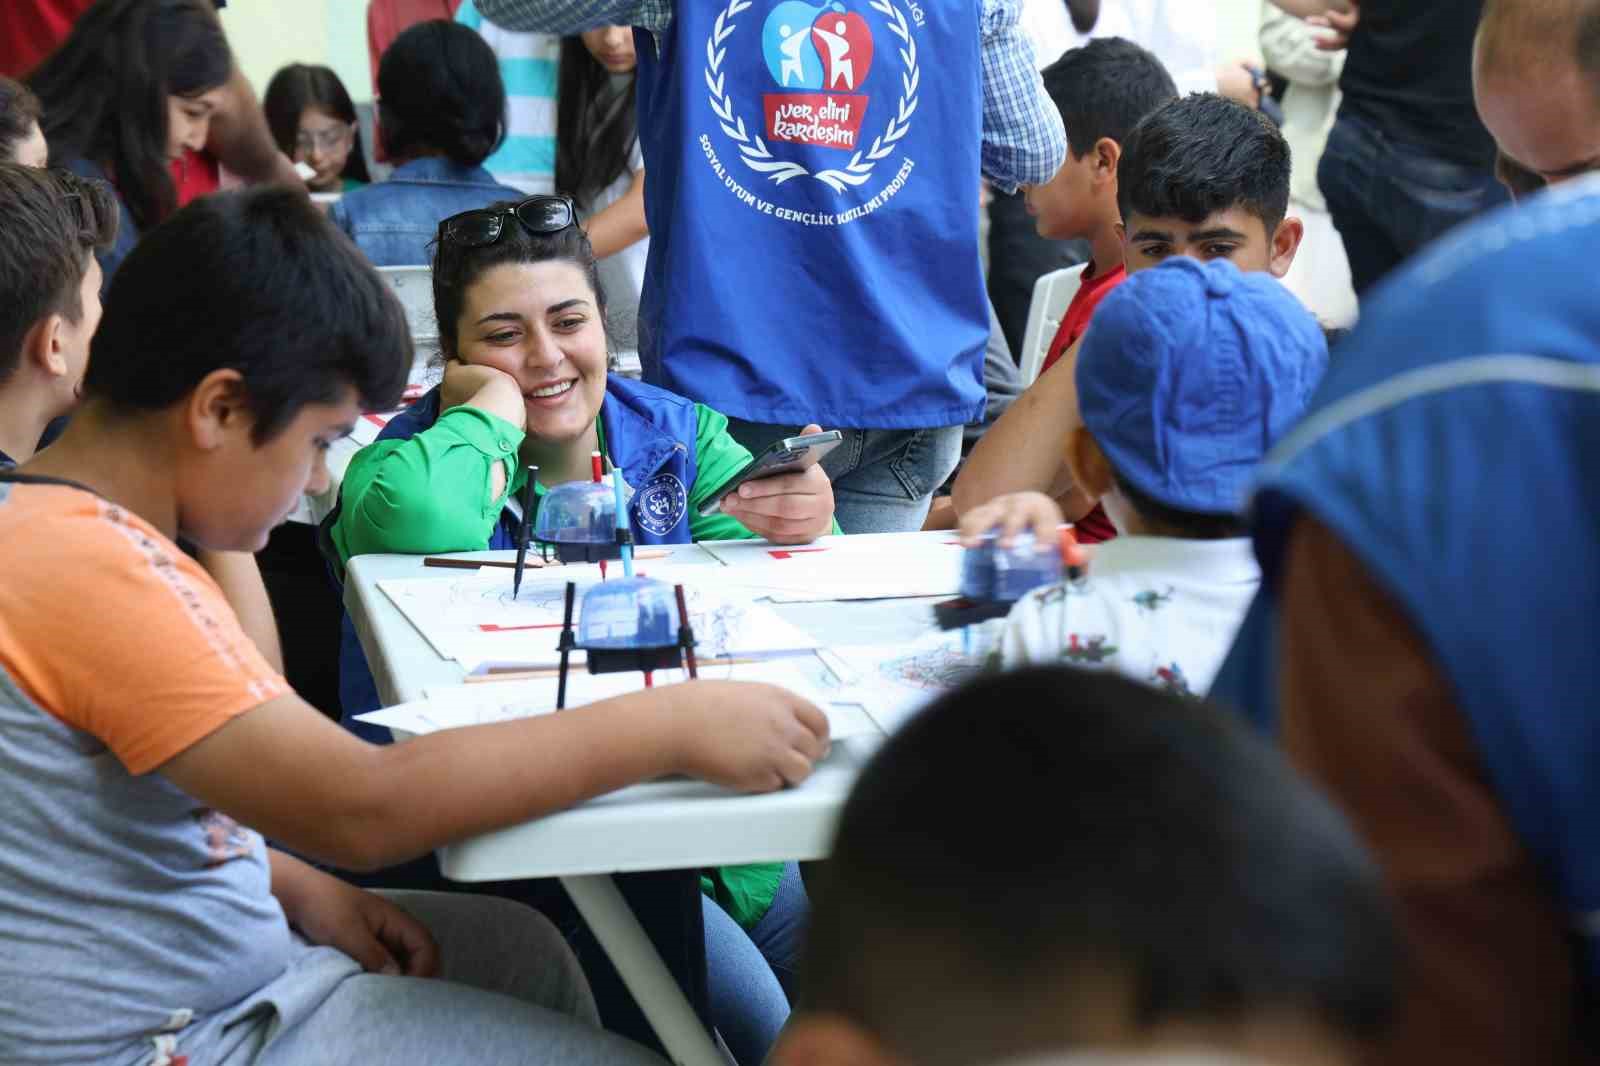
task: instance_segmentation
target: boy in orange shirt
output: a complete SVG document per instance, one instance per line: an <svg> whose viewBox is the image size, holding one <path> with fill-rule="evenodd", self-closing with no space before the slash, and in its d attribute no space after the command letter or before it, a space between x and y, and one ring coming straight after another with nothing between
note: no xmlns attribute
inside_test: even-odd
<svg viewBox="0 0 1600 1066"><path fill-rule="evenodd" d="M282 1066L328 1062L653 1062L646 1051L596 1029L594 1002L576 962L551 925L526 907L447 894L372 895L337 880L263 840L342 868L374 869L661 774L686 773L747 791L800 782L827 748L827 719L805 701L772 686L690 681L563 713L443 733L381 748L359 741L298 697L250 641L217 585L174 543L179 536L212 551L255 551L305 492L326 489L325 452L362 412L397 401L412 361L405 316L383 282L301 193L265 189L199 200L146 235L111 285L75 417L58 442L0 480L0 536L7 576L0 588L0 857L0 1061L27 1066L73 1061Z"/></svg>

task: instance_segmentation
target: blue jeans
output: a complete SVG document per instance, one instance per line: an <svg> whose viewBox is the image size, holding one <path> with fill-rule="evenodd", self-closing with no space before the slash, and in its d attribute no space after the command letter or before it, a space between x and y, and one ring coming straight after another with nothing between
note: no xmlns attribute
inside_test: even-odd
<svg viewBox="0 0 1600 1066"><path fill-rule="evenodd" d="M1394 142L1372 123L1342 110L1332 130L1318 169L1318 179L1331 216L1346 248L1355 289L1358 295L1416 252L1454 226L1507 200L1507 195L1487 164L1476 167L1432 157L1413 147Z"/></svg>
<svg viewBox="0 0 1600 1066"><path fill-rule="evenodd" d="M764 918L746 933L712 900L702 896L710 1017L740 1066L757 1066L765 1060L789 1014L809 905L796 863L788 863L772 904Z"/></svg>
<svg viewBox="0 0 1600 1066"><path fill-rule="evenodd" d="M844 534L916 531L921 528L929 509L931 494L944 482L960 460L963 426L912 430L843 429L843 442L823 459L823 466L833 485L836 518ZM777 440L799 434L803 427L765 424L729 418L729 434L755 454Z"/></svg>

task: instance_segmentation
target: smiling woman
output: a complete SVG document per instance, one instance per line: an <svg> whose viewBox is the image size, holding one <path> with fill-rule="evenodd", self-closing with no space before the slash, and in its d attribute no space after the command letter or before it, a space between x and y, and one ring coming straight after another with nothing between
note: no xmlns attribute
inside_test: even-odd
<svg viewBox="0 0 1600 1066"><path fill-rule="evenodd" d="M459 213L440 223L433 266L435 309L446 366L443 383L389 423L377 441L357 455L345 473L340 503L325 526L340 568L354 555L376 552L425 554L517 546L521 517L509 509L537 468L533 499L541 499L547 486L591 478L591 455L602 454L632 497L625 509L635 544L671 544L762 535L777 543L802 543L834 530L832 486L819 466L747 483L724 500L721 514L701 516L698 505L719 497L751 455L729 436L724 415L659 388L607 374L606 294L597 279L594 255L569 199L541 196ZM718 900L732 900L726 912L707 902L707 967L713 986L742 984L734 1017L716 1019L719 1032L748 1034L734 1053L741 1062L759 1062L788 1012L784 994L750 940L729 918L748 929L775 911L785 928L782 866L718 870L714 885ZM348 616L344 622L340 689L346 724L368 739L387 741L387 733L351 720L380 706L372 676ZM715 948L712 930L719 919L727 939Z"/></svg>
<svg viewBox="0 0 1600 1066"><path fill-rule="evenodd" d="M83 176L111 180L123 214L116 244L99 258L108 282L143 230L158 223L175 209L177 195L168 165L188 148L202 147L232 69L232 57L214 10L206 0L101 0L78 20L69 38L27 80L43 107L42 126L53 165L63 166Z"/></svg>

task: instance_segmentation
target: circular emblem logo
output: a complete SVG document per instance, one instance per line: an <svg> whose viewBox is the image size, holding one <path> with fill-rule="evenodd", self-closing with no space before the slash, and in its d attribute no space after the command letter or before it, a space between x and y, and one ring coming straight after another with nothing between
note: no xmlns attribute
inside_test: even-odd
<svg viewBox="0 0 1600 1066"><path fill-rule="evenodd" d="M687 492L682 482L672 473L660 473L651 478L632 498L631 507L635 521L644 530L656 536L666 536L682 521L687 509Z"/></svg>
<svg viewBox="0 0 1600 1066"><path fill-rule="evenodd" d="M875 195L862 190L880 167L899 151L919 104L920 74L916 29L925 23L920 7L910 2L910 19L894 0L847 0L857 11L838 0L781 0L759 23L749 11L755 0L727 0L707 39L705 77L711 112L745 168L778 187L795 178L811 178L840 194L857 190L863 203L846 211L795 213L744 187L723 163L708 134L701 135L701 145L714 172L741 201L760 212L805 225L840 225L870 214L900 190L915 164L909 157L889 169L891 177ZM737 99L724 65L731 47L739 52L756 46L771 83L758 99ZM874 105L865 87L881 44L899 63L898 96ZM785 152L787 144L834 150L837 159L814 170ZM751 25L753 41L730 41L742 22ZM871 12L887 36L878 39L864 12ZM869 106L880 118L868 121Z"/></svg>

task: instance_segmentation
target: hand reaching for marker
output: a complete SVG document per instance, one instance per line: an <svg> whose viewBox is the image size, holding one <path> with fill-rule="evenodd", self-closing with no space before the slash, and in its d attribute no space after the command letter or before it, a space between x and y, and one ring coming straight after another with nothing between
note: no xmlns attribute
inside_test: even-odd
<svg viewBox="0 0 1600 1066"><path fill-rule="evenodd" d="M971 510L962 517L959 533L962 544L967 547L975 546L984 535L992 531L998 534L1001 546L1009 546L1018 533L1029 530L1037 543L1047 543L1058 538L1064 522L1062 511L1053 499L1041 492L1017 492L1003 495ZM1073 543L1066 547L1064 562L1069 567L1087 566L1089 553L1086 547Z"/></svg>

